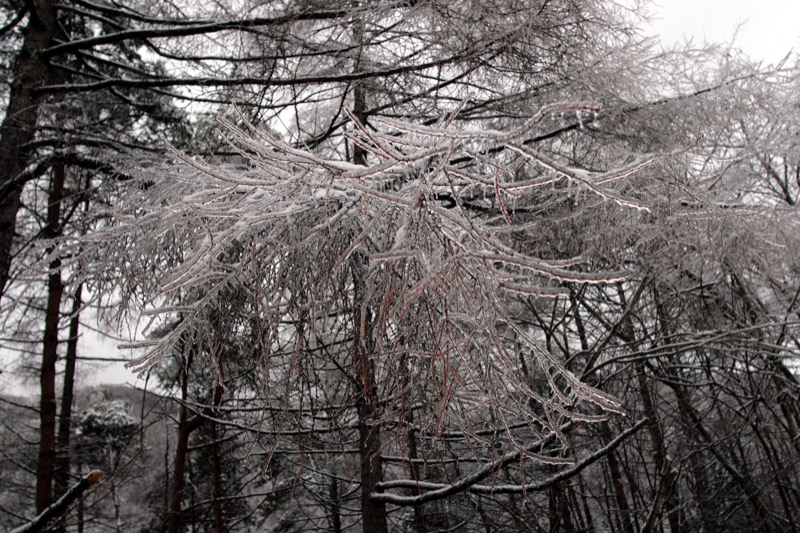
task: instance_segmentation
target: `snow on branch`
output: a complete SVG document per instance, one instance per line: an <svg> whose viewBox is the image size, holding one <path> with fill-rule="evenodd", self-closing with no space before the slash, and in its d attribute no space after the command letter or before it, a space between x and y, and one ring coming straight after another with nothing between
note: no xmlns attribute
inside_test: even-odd
<svg viewBox="0 0 800 533"><path fill-rule="evenodd" d="M305 334L343 344L346 337L330 339L340 329L343 310L352 308L354 295L348 272L356 256L366 262L367 304L381 310L375 349L393 351L399 324L426 323L431 331L417 343L456 361L446 367L460 387L443 391L443 405L461 395L472 398L476 389L499 396L525 396L543 403L560 403L553 412L585 421L596 420L596 414L575 411L582 399L606 412L624 412L618 401L581 382L552 360L541 367L554 391L552 399L537 394L520 381L518 358L505 354L506 335L499 330L514 322L519 298L565 297L571 284L600 284L626 279L626 272L598 269L590 259L559 253L544 258L511 236L534 234L551 199L564 195L595 196L615 209L646 209L646 204L619 191L626 179L647 169L650 159L593 172L541 153L526 143L545 116L554 112L595 113L595 104L571 103L542 109L518 127L506 131L462 129L450 118L432 127L394 120L376 119L377 131L355 122L348 138L369 152L367 166L329 158L290 145L240 118L245 130L228 121L221 122L239 156L227 164L205 162L175 151L176 163L147 176L149 186L122 200L115 214L117 226L89 236L106 262L128 266L127 284L119 290L157 325L172 321L175 325L166 335L140 344L147 350L132 364L141 369L155 363L160 356L189 342L198 346L216 346L215 336L237 334L255 323L266 325L254 335L267 353L281 323L290 323L293 316L331 317L311 320ZM543 357L533 338L520 329L517 336L537 359ZM435 366L421 368L432 382L440 379ZM550 420L536 421L557 430Z"/></svg>

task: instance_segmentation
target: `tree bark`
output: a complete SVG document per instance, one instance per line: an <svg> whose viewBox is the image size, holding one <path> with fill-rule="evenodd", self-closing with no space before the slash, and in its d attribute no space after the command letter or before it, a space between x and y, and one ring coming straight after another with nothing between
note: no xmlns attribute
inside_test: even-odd
<svg viewBox="0 0 800 533"><path fill-rule="evenodd" d="M659 517L671 491L671 486L679 474L678 470L672 468L672 459L667 455L663 460L663 467L661 471L661 476L645 526L641 529L640 533L651 533L655 528Z"/></svg>
<svg viewBox="0 0 800 533"><path fill-rule="evenodd" d="M359 446L359 455L361 466L361 494L362 526L364 533L388 533L386 509L385 503L372 500L370 496L382 479L382 463L380 453L381 442L380 425L375 423L377 407L375 368L372 358L372 331L366 297L366 258L357 253L352 256L350 262L354 288L353 301L353 317L354 339L353 352L355 366L360 384L356 399L358 418ZM366 126L367 112L365 89L357 83L353 92L353 114L360 123ZM357 165L366 165L366 150L354 143L353 163ZM360 45L363 40L363 21L358 21L354 30L354 41Z"/></svg>
<svg viewBox="0 0 800 533"><path fill-rule="evenodd" d="M63 292L63 285L60 272L61 262L57 257L49 264L50 272L48 279L48 296L46 308L42 363L40 371L40 434L36 488L36 505L37 513L43 512L52 502L53 483L56 453L56 394L55 389L60 309ZM46 224L43 235L47 238L54 238L59 232L60 207L63 196L65 173L63 165L57 165L53 171Z"/></svg>
<svg viewBox="0 0 800 533"><path fill-rule="evenodd" d="M612 450L606 457L613 491L618 511L618 519L620 523L621 531L625 533L633 533L634 527L632 520L630 507L625 492L624 485L625 483L615 454ZM602 436L606 442L612 441L612 433L607 421L600 424Z"/></svg>
<svg viewBox="0 0 800 533"><path fill-rule="evenodd" d="M645 415L648 420L647 428L653 449L653 456L657 475L666 476L665 472L672 473L671 468L665 468L667 457L667 451L661 421L655 406L649 380L646 371L646 367L643 361L639 360L633 364L633 370L636 374L638 387ZM656 509L660 512L665 509L669 520L671 533L682 533L683 529L680 509L677 502L676 495L673 491L675 484L671 482L666 487L670 490L664 495L659 494L659 504ZM633 296L633 301L629 303L622 284L617 285L619 297L623 308L630 308L637 303L645 288L650 285L652 280L645 278ZM630 314L626 314L619 332L622 339L635 346L638 340Z"/></svg>
<svg viewBox="0 0 800 533"><path fill-rule="evenodd" d="M404 420L407 425L407 437L409 473L410 479L419 480L420 476L417 468L418 450L416 435L416 430L414 426L413 405L408 400L408 394L403 399L403 407L405 414ZM428 533L425 517L422 506L414 506L414 520L416 529L416 533ZM405 350L401 356L400 367L402 374L402 386L401 390L407 390L410 384L410 374L407 359L407 353ZM415 491L416 494L422 494L418 486Z"/></svg>
<svg viewBox="0 0 800 533"><path fill-rule="evenodd" d="M192 433L206 422L213 414L212 408L206 407L201 414L197 414L189 418L189 410L186 403L188 396L189 371L193 362L194 348L188 350L186 362L181 371L181 403L179 412L178 435L172 477L172 482L169 493L169 504L167 522L167 533L180 533L183 515L182 503L186 481L186 470L189 451L189 440ZM222 505L222 488L221 455L218 445L218 439L214 434L215 430L212 426L212 476L213 506L215 530L219 533L227 530L224 520ZM220 380L215 387L213 399L214 406L218 406L221 401L223 391L221 375Z"/></svg>
<svg viewBox="0 0 800 533"><path fill-rule="evenodd" d="M218 428L217 422L211 420L210 424L212 464L212 484L213 506L214 521L215 533L226 533L228 530L225 522L223 504L224 488L222 478L222 462ZM219 407L221 403L223 391L221 369L219 379L214 389L213 404L215 408Z"/></svg>
<svg viewBox="0 0 800 533"><path fill-rule="evenodd" d="M370 497L382 479L382 462L380 454L381 442L380 425L375 422L377 415L377 402L375 368L372 357L370 317L365 300L366 259L360 254L354 254L350 261L354 287L353 310L354 343L353 350L354 361L360 385L356 393L358 419L361 495L362 526L364 533L388 533L386 507L384 502L375 500Z"/></svg>
<svg viewBox="0 0 800 533"><path fill-rule="evenodd" d="M79 285L73 298L73 302L69 328L69 337L67 345L61 402L61 407L58 425L58 437L57 441L58 453L56 459L54 484L56 495L64 493L67 489L69 482L70 465L71 461L70 454L71 419L74 395L74 385L79 327L79 313L82 303L82 284Z"/></svg>
<svg viewBox="0 0 800 533"><path fill-rule="evenodd" d="M26 146L33 140L37 126L38 112L44 97L36 93L37 88L52 81L53 69L42 53L54 43L58 30L56 18L56 2L49 0L30 1L29 22L23 33L23 44L15 63L5 118L0 126L0 299L5 292L9 279L14 239L16 231L16 217L21 204L21 196L25 183L22 174L29 162L29 150Z"/></svg>
<svg viewBox="0 0 800 533"><path fill-rule="evenodd" d="M331 524L331 529L332 533L342 533L340 497L337 478L332 475L329 489Z"/></svg>
<svg viewBox="0 0 800 533"><path fill-rule="evenodd" d="M167 533L180 533L182 520L182 504L186 473L186 467L189 449L189 439L192 432L201 425L204 419L200 416L188 417L188 410L186 403L188 392L189 370L193 360L193 352L190 348L185 365L182 369L181 380L181 403L179 413L178 436L174 461L167 522Z"/></svg>

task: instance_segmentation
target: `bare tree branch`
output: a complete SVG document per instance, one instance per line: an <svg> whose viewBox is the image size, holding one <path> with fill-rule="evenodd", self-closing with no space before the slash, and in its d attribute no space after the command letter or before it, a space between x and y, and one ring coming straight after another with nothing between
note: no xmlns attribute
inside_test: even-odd
<svg viewBox="0 0 800 533"><path fill-rule="evenodd" d="M49 521L65 513L71 504L76 500L87 490L103 477L103 471L95 470L88 474L70 489L60 498L27 524L14 529L9 533L35 533L42 530Z"/></svg>

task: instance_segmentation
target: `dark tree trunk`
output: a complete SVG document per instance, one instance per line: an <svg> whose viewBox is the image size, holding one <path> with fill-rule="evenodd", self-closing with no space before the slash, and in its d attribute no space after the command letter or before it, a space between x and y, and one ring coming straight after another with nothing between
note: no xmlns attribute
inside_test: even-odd
<svg viewBox="0 0 800 533"><path fill-rule="evenodd" d="M653 398L648 379L645 373L646 369L642 360L636 363L637 380L641 397L643 402L644 412L648 420L648 430L654 451L654 461L658 476L671 475L671 469L665 467L668 457L660 419L653 402ZM677 484L670 482L670 490L663 496L665 500L659 508L663 508L667 515L671 533L680 533L684 532L682 513L679 506L676 493Z"/></svg>
<svg viewBox="0 0 800 533"><path fill-rule="evenodd" d="M212 408L206 407L201 414L190 417L186 401L188 397L189 372L193 361L194 351L190 349L184 366L181 371L181 403L179 411L178 428L178 436L172 475L172 481L169 492L169 504L167 520L167 533L180 533L183 520L183 510L182 506L186 482L188 455L190 450L189 441L192 433L206 422L214 413ZM213 508L215 529L216 533L228 531L224 520L222 501L223 491L222 482L221 456L215 424L211 427L212 437L212 476ZM213 398L213 403L215 407L220 405L223 393L222 377L220 374L220 380L215 386Z"/></svg>
<svg viewBox="0 0 800 533"><path fill-rule="evenodd" d="M630 506L624 489L625 481L623 478L618 460L614 451L607 454L606 458L609 470L615 500L618 511L618 518L620 523L621 531L625 533L633 533L634 527L632 520ZM607 422L603 422L600 426L602 435L606 443L611 441L613 437L611 430Z"/></svg>
<svg viewBox="0 0 800 533"><path fill-rule="evenodd" d="M388 533L385 502L373 501L370 497L382 479L381 440L380 425L375 422L378 417L375 368L373 356L371 319L366 301L365 281L366 277L366 258L359 254L354 254L350 261L354 288L353 307L353 321L354 335L353 356L359 382L356 399L358 419L362 523L364 533Z"/></svg>
<svg viewBox="0 0 800 533"><path fill-rule="evenodd" d="M377 410L376 382L374 362L372 358L372 331L366 297L365 283L367 266L367 259L360 254L354 254L350 262L354 286L353 305L353 317L354 339L353 353L355 366L360 384L357 394L357 405L359 440L359 455L361 466L361 488L362 526L364 533L388 533L385 502L372 501L370 497L377 485L382 479L382 463L380 455L381 439L379 425L375 423ZM365 89L357 85L353 92L354 104L353 114L363 125L367 123ZM366 166L366 150L354 144L353 163ZM355 42L361 42L361 27L356 27Z"/></svg>
<svg viewBox="0 0 800 533"><path fill-rule="evenodd" d="M170 491L170 498L167 521L167 533L180 533L182 520L182 504L185 486L186 470L189 448L189 439L192 432L201 425L204 419L200 416L188 417L188 410L186 403L188 392L189 371L193 358L192 350L189 350L189 354L181 375L181 403L179 411L178 434L172 477L172 483Z"/></svg>
<svg viewBox="0 0 800 533"><path fill-rule="evenodd" d="M210 424L212 463L212 477L213 511L214 517L215 533L224 533L228 532L224 517L223 501L222 499L225 493L222 478L222 462L217 423L212 420ZM215 387L213 401L214 408L218 407L221 403L223 391L222 378L220 374L220 380Z"/></svg>
<svg viewBox="0 0 800 533"><path fill-rule="evenodd" d="M362 524L364 533L388 533L385 503L373 501L369 496L374 492L377 485L382 479L382 463L380 455L380 431L378 425L372 423L375 419L375 409L373 403L365 398L358 402L358 409L359 421L358 425L359 433L359 453L361 465Z"/></svg>
<svg viewBox="0 0 800 533"><path fill-rule="evenodd" d="M79 328L79 313L82 303L82 285L79 285L73 298L73 302L69 330L69 336L66 353L62 395L58 429L58 452L55 470L55 497L60 497L67 489L69 485L69 479L71 459L70 454L71 419L74 395L74 384Z"/></svg>
<svg viewBox="0 0 800 533"><path fill-rule="evenodd" d="M669 376L673 379L664 382L670 386L677 396L679 412L685 427L689 430L700 444L704 445L738 486L752 506L755 518L754 522L759 524L759 530L763 533L770 533L776 529L770 510L771 506L762 496L758 486L745 470L737 469L736 460L721 449L713 434L705 425L702 417L691 403L689 395L679 383L679 376ZM701 493L700 498L704 497Z"/></svg>
<svg viewBox="0 0 800 533"><path fill-rule="evenodd" d="M331 477L331 482L329 488L330 507L331 519L331 529L332 533L342 533L341 514L341 505L339 492L338 481L336 477Z"/></svg>
<svg viewBox="0 0 800 533"><path fill-rule="evenodd" d="M60 308L63 292L63 287L60 270L61 264L60 259L54 258L49 265L50 273L48 279L48 296L46 308L42 363L40 371L40 437L36 484L36 505L37 513L42 513L52 502L54 473L56 453L56 395L55 388ZM63 165L57 165L53 171L44 237L53 238L59 234L60 207L63 196L65 174Z"/></svg>
<svg viewBox="0 0 800 533"><path fill-rule="evenodd" d="M183 490L184 492L189 437L191 432L187 417L187 409L184 405L180 407L178 436L172 475L172 483L170 491L170 504L168 512L167 529L168 533L179 533L181 528Z"/></svg>
<svg viewBox="0 0 800 533"><path fill-rule="evenodd" d="M418 451L416 432L414 425L413 406L406 396L403 400L403 406L405 413L405 421L407 425L407 437L409 473L411 479L419 480L420 478L417 465ZM428 531L422 505L414 506L415 523L416 533L428 533ZM407 352L404 352L401 357L400 368L403 373L402 390L407 390L410 384L410 374L407 363ZM421 490L417 487L416 494L421 494Z"/></svg>
<svg viewBox="0 0 800 533"><path fill-rule="evenodd" d="M637 383L645 415L648 420L647 428L653 449L656 477L671 474L671 468L664 469L667 459L666 446L660 418L656 409L644 361L638 360L634 365L637 379ZM671 533L679 533L683 532L681 513L676 498L674 483L670 483L668 492L660 497L665 500L657 507L666 511L670 525ZM617 286L621 304L625 308L635 305L639 300L645 288L649 285L651 280L645 278L640 285L629 304L622 283ZM620 330L620 337L631 345L636 345L638 340L630 314L628 314L621 325Z"/></svg>
<svg viewBox="0 0 800 533"><path fill-rule="evenodd" d="M9 280L13 244L16 231L16 217L21 204L21 196L24 185L22 174L28 164L29 152L27 147L34 137L42 96L36 94L36 89L52 78L53 70L41 52L53 45L58 29L56 18L56 2L49 0L26 2L30 7L29 21L24 33L22 49L16 59L8 100L8 106L0 130L0 298L4 293Z"/></svg>

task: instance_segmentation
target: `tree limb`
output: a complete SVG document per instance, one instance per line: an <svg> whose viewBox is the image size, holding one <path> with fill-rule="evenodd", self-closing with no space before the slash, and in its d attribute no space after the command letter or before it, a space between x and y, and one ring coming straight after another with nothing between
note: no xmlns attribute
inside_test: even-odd
<svg viewBox="0 0 800 533"><path fill-rule="evenodd" d="M52 519L64 514L72 503L100 479L104 475L102 471L94 470L84 477L58 500L45 509L42 513L26 524L10 531L9 533L34 533L40 531Z"/></svg>
<svg viewBox="0 0 800 533"><path fill-rule="evenodd" d="M641 529L640 533L649 533L655 529L656 521L661 514L662 508L668 497L674 481L679 474L678 470L672 468L673 459L667 455L661 474L661 479L648 516L645 526Z"/></svg>
<svg viewBox="0 0 800 533"><path fill-rule="evenodd" d="M419 505L431 501L442 499L461 492L465 491L504 466L519 459L524 451L540 450L555 440L558 435L555 431L545 437L530 444L523 450L517 450L503 456L499 459L487 464L470 474L451 484L442 486L424 494L413 496L404 496L379 492L372 493L370 497L376 501L382 501L398 505ZM565 433L579 426L580 422L572 421L559 428L560 433ZM378 484L377 488L379 491L393 486L392 482Z"/></svg>
<svg viewBox="0 0 800 533"><path fill-rule="evenodd" d="M627 438L640 430L646 423L648 419L643 419L619 435L605 446L597 450L573 466L560 472L544 481L531 483L523 485L467 485L465 480L472 480L475 474L451 485L425 482L418 482L414 480L400 480L380 484L379 488L417 488L433 491L424 494L413 496L406 496L391 494L373 494L372 497L392 504L404 506L416 506L428 501L445 497L455 493L453 487L458 486L469 492L482 494L523 493L544 490L577 474L616 448ZM443 493L448 492L443 496L425 498L434 493ZM506 462L507 456L501 460ZM518 451L514 458L519 457ZM475 473L482 472L486 467Z"/></svg>

